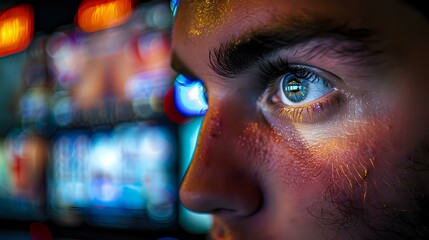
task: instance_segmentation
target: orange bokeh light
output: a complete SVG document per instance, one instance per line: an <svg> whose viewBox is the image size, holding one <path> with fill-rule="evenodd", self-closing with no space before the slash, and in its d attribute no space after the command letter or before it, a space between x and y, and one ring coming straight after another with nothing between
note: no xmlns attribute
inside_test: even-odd
<svg viewBox="0 0 429 240"><path fill-rule="evenodd" d="M133 9L131 0L85 0L80 6L77 15L77 23L80 28L84 31L89 32L93 32L112 27L120 25L126 22L130 17Z"/></svg>
<svg viewBox="0 0 429 240"><path fill-rule="evenodd" d="M0 13L0 57L15 53L24 50L28 46L32 39L33 35L34 28L33 11L30 5L21 5L9 9Z"/></svg>

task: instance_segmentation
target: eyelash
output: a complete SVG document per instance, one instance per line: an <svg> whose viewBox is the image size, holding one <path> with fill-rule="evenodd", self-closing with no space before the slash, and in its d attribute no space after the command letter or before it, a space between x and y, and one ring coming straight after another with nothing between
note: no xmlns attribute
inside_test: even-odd
<svg viewBox="0 0 429 240"><path fill-rule="evenodd" d="M278 78L286 74L293 74L301 78L308 78L313 79L309 82L316 83L322 81L325 86L332 86L327 80L320 76L303 67L291 65L288 61L281 58L279 58L272 62L268 61L266 62L260 63L259 67L260 71L259 75L259 79L263 80L263 85L271 87L273 85L278 83Z"/></svg>
<svg viewBox="0 0 429 240"><path fill-rule="evenodd" d="M322 100L305 105L295 106L288 106L282 103L273 103L271 100L272 97L278 90L279 79L286 74L293 74L301 78L306 78L312 83L317 83L321 81L326 87L333 87L330 81L303 66L294 66L282 58L279 58L274 61L267 61L259 64L259 68L260 70L259 77L268 97L266 100L268 104L268 109L270 113L281 118L286 118L293 122L308 123L320 122L328 118L341 107L344 100L341 95L334 91L324 96Z"/></svg>
<svg viewBox="0 0 429 240"><path fill-rule="evenodd" d="M279 117L288 119L292 122L303 123L313 123L320 122L332 116L332 113L337 112L341 107L344 101L339 94L337 94L325 100L321 101L308 105L304 106L292 107L278 106L281 104L275 104L269 105L269 112L274 114Z"/></svg>

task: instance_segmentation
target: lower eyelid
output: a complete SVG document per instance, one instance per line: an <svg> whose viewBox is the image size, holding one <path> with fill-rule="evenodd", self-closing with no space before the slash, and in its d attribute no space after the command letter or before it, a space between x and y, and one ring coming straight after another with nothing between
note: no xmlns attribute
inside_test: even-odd
<svg viewBox="0 0 429 240"><path fill-rule="evenodd" d="M325 121L339 111L343 104L344 100L342 96L338 91L334 90L334 91L325 96L321 99L311 102L303 106L286 106L281 103L274 103L271 107L271 111L279 117L284 118L294 123L313 123Z"/></svg>

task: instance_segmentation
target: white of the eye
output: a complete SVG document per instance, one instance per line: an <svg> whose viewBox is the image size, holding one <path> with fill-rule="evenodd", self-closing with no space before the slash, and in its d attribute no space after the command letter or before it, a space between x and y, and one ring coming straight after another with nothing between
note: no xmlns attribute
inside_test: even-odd
<svg viewBox="0 0 429 240"><path fill-rule="evenodd" d="M295 105L302 105L320 98L334 90L332 87L327 86L322 82L324 81L309 82L308 89L308 93L304 100L300 102L294 102L288 99L285 94L282 85L283 87L283 82L287 78L284 78L280 81L278 89L278 95L283 103L283 104L288 105L294 106ZM309 81L307 80L302 80L305 81Z"/></svg>

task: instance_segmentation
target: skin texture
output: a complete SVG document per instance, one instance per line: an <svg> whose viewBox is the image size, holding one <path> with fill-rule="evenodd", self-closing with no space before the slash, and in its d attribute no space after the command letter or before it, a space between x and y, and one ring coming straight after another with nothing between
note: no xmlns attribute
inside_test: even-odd
<svg viewBox="0 0 429 240"><path fill-rule="evenodd" d="M212 239L426 239L428 235L427 197L429 180L426 169L429 161L429 119L427 59L429 52L429 22L423 15L404 3L393 0L353 0L343 1L325 0L203 1L187 0L180 3L173 32L173 54L181 62L177 70L202 80L208 91L209 110L205 116L193 160L180 189L180 197L183 204L192 211L214 214L214 225L211 232ZM379 50L377 56L362 56L358 65L354 55L326 53L309 57L309 46L336 48L339 44L330 44L329 38L295 46L293 49L281 49L275 54L293 64L302 64L327 71L329 80L333 74L341 80L332 80L335 90L308 104L288 106L279 100L278 84L261 84L258 80L260 69L253 66L233 76L220 76L213 65L213 51L220 48L223 43L234 41L251 32L269 28L274 25L289 26L301 18L318 18L359 29L366 28L376 33L373 43L375 49ZM314 104L322 104L323 110L317 110Z"/></svg>

